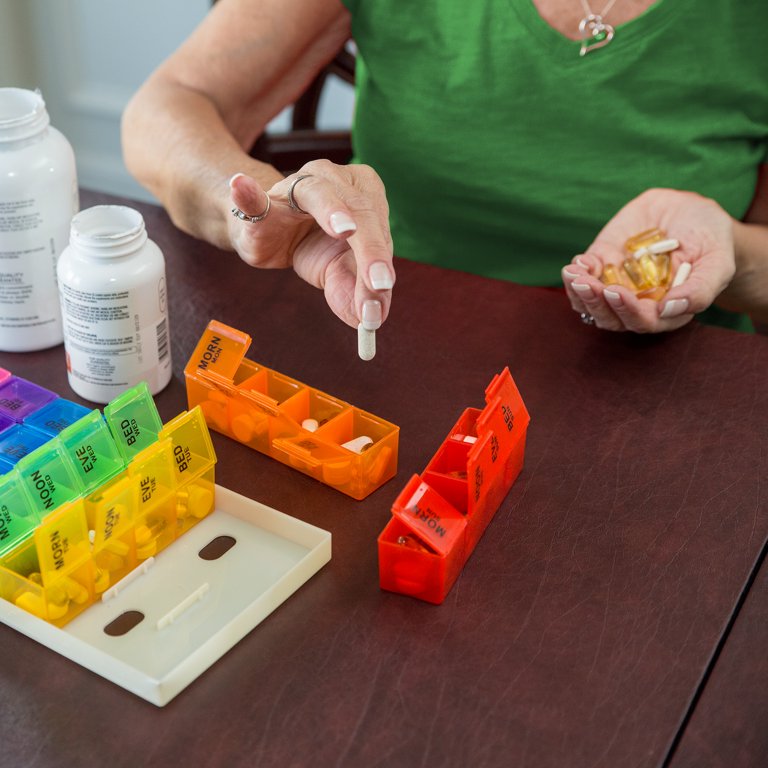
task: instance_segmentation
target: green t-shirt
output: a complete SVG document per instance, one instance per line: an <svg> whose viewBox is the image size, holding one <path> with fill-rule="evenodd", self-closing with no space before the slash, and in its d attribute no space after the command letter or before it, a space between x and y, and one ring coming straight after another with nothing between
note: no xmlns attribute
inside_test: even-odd
<svg viewBox="0 0 768 768"><path fill-rule="evenodd" d="M768 0L659 0L638 18L617 27L611 44L580 58L580 43L567 39L542 20L531 0L343 0L352 13L352 32L359 50L354 143L356 160L372 165L386 183L395 251L399 256L527 284L559 285L561 267L589 245L604 224L628 201L649 187L671 187L712 197L733 216L741 219L753 198L759 165L766 160L768 141Z"/></svg>

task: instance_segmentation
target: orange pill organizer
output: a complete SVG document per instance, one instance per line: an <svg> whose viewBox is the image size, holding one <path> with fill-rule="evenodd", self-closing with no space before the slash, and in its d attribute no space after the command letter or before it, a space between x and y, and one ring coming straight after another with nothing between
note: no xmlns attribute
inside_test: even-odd
<svg viewBox="0 0 768 768"><path fill-rule="evenodd" d="M362 499L394 476L397 470L399 427L334 397L245 358L252 339L249 335L212 319L199 341L185 369L187 393L190 408L199 404L209 427L306 474L358 500Z"/></svg>

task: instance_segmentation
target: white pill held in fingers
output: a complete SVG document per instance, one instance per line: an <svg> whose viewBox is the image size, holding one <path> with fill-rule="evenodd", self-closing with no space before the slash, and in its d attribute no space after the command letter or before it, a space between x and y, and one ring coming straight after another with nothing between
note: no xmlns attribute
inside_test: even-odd
<svg viewBox="0 0 768 768"><path fill-rule="evenodd" d="M375 342L376 334L375 330L367 330L362 323L358 325L358 353L360 358L365 361L369 361L374 358L376 351L376 344Z"/></svg>
<svg viewBox="0 0 768 768"><path fill-rule="evenodd" d="M672 238L655 242L647 246L647 251L653 254L658 254L671 252L679 248L679 240Z"/></svg>
<svg viewBox="0 0 768 768"><path fill-rule="evenodd" d="M301 425L303 429L312 432L317 431L319 424L317 420L312 418L308 418L303 420Z"/></svg>
<svg viewBox="0 0 768 768"><path fill-rule="evenodd" d="M687 278L691 271L691 262L682 262L679 267L676 273L672 283L671 288L677 287L683 283Z"/></svg>
<svg viewBox="0 0 768 768"><path fill-rule="evenodd" d="M341 447L353 452L359 454L368 448L374 443L373 439L366 435L363 435L341 444Z"/></svg>

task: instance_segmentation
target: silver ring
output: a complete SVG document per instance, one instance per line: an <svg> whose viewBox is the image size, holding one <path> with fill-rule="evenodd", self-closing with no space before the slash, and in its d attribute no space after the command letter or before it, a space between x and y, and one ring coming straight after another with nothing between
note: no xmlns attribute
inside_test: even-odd
<svg viewBox="0 0 768 768"><path fill-rule="evenodd" d="M231 213L240 220L250 223L255 223L264 220L269 213L271 206L271 198L267 193L267 202L266 207L261 214L253 216L247 214L237 207L231 208Z"/></svg>
<svg viewBox="0 0 768 768"><path fill-rule="evenodd" d="M309 215L309 213L300 207L297 203L294 196L294 190L297 184L302 180L312 176L312 174L304 174L296 177L291 183L287 195L289 206L296 212L302 214Z"/></svg>
<svg viewBox="0 0 768 768"><path fill-rule="evenodd" d="M595 318L590 314L583 311L580 315L581 322L587 325L591 326L595 324Z"/></svg>

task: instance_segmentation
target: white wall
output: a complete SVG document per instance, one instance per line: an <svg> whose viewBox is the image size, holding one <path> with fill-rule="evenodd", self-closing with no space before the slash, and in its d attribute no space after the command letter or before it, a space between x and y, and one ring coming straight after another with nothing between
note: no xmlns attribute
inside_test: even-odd
<svg viewBox="0 0 768 768"><path fill-rule="evenodd" d="M0 85L41 89L53 124L67 136L75 149L80 186L143 200L153 199L128 174L122 162L119 131L121 113L129 98L152 70L177 47L204 17L210 6L209 0L25 0L0 0ZM353 107L351 90L344 84L333 82L324 97L319 116L321 126L330 127L349 126ZM270 130L282 130L288 125L288 114L282 114L270 125Z"/></svg>

